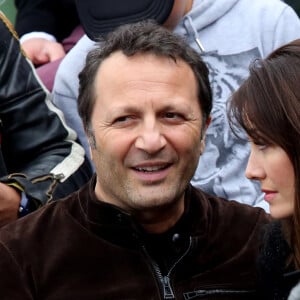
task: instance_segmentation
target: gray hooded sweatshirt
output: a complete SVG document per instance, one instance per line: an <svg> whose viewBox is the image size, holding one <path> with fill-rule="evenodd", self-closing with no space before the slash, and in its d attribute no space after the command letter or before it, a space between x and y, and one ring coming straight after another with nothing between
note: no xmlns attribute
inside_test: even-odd
<svg viewBox="0 0 300 300"><path fill-rule="evenodd" d="M237 199L242 202L252 205L258 204L263 198L258 182L249 181L245 176L245 171L250 149L247 138L239 139L231 132L226 115L226 105L232 92L237 89L243 80L247 77L249 64L257 58L265 57L273 50L283 44L300 37L300 22L293 10L278 0L194 0L192 11L184 17L182 21L176 28L176 32L187 37L190 44L201 53L210 70L210 80L212 85L214 98L212 114L212 121L206 133L206 146L193 179L192 183L210 193L230 199Z"/></svg>
<svg viewBox="0 0 300 300"><path fill-rule="evenodd" d="M190 45L200 53L210 70L210 79L213 90L214 100L212 114L212 121L206 133L206 146L192 181L193 185L212 194L252 205L262 206L267 210L259 184L246 178L244 173L248 159L250 148L246 137L242 139L237 139L230 130L226 114L226 106L230 96L248 75L248 66L254 59L264 57L278 47L300 37L300 21L294 10L279 0L194 0L192 10L183 18L174 31L179 34L186 37ZM77 77L84 64L86 54L95 44L85 35L68 54L61 64L56 77L54 88L54 103L65 112L66 121L70 127L75 129L88 154L89 153L87 140L77 111L78 81Z"/></svg>

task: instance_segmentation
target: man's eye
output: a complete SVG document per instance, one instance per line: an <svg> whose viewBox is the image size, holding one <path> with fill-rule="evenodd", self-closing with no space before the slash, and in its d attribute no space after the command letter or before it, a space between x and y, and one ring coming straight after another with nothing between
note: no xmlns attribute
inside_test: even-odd
<svg viewBox="0 0 300 300"><path fill-rule="evenodd" d="M172 112L168 112L164 114L165 118L172 119L182 119L182 116L180 114Z"/></svg>
<svg viewBox="0 0 300 300"><path fill-rule="evenodd" d="M128 121L132 119L132 117L130 116L123 116L116 118L114 121L114 123L123 123Z"/></svg>

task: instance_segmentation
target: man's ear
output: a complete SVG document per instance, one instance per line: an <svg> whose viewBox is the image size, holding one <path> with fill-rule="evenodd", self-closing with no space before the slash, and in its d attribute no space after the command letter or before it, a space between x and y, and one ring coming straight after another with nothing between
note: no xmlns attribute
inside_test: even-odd
<svg viewBox="0 0 300 300"><path fill-rule="evenodd" d="M91 147L89 144L89 151L92 162L93 160L93 152Z"/></svg>
<svg viewBox="0 0 300 300"><path fill-rule="evenodd" d="M211 115L209 115L206 120L204 130L206 131L211 122L212 118L211 119Z"/></svg>
<svg viewBox="0 0 300 300"><path fill-rule="evenodd" d="M92 149L96 149L96 140L94 132L90 123L85 129L85 133L88 140L89 146L89 150L91 153Z"/></svg>
<svg viewBox="0 0 300 300"><path fill-rule="evenodd" d="M90 152L92 149L96 149L96 144L95 137L92 133L92 135L89 135L87 136L88 140Z"/></svg>
<svg viewBox="0 0 300 300"><path fill-rule="evenodd" d="M205 146L206 131L208 127L211 122L211 116L208 116L207 120L206 118L205 126L203 127L201 140L200 143L200 155L204 152Z"/></svg>
<svg viewBox="0 0 300 300"><path fill-rule="evenodd" d="M200 155L202 155L203 151L204 153L205 145L205 137L202 137L201 141L200 142Z"/></svg>

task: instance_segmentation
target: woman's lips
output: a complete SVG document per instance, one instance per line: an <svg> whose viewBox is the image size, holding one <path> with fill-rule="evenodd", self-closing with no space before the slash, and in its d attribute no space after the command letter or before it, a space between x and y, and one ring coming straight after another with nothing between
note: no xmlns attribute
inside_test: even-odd
<svg viewBox="0 0 300 300"><path fill-rule="evenodd" d="M268 202L271 202L274 198L276 196L277 192L273 191L261 190L265 193L264 198L264 200Z"/></svg>

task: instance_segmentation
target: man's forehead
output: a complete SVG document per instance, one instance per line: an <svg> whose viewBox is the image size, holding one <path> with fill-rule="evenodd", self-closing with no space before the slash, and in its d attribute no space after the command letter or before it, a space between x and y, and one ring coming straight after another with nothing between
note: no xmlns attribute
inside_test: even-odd
<svg viewBox="0 0 300 300"><path fill-rule="evenodd" d="M174 68L174 71L179 71L178 69L184 66L189 69L193 72L192 68L184 61L180 58L175 58L167 56L162 55L158 55L154 53L150 52L138 52L132 55L126 55L121 51L116 51L111 54L105 59L103 61L99 67L97 75L104 73L108 71L114 71L117 75L120 70L124 68L131 69L137 68L141 68L139 74L143 71L154 68L152 64L156 64L163 65L165 69L166 67L170 67ZM144 68L146 65L147 69Z"/></svg>

